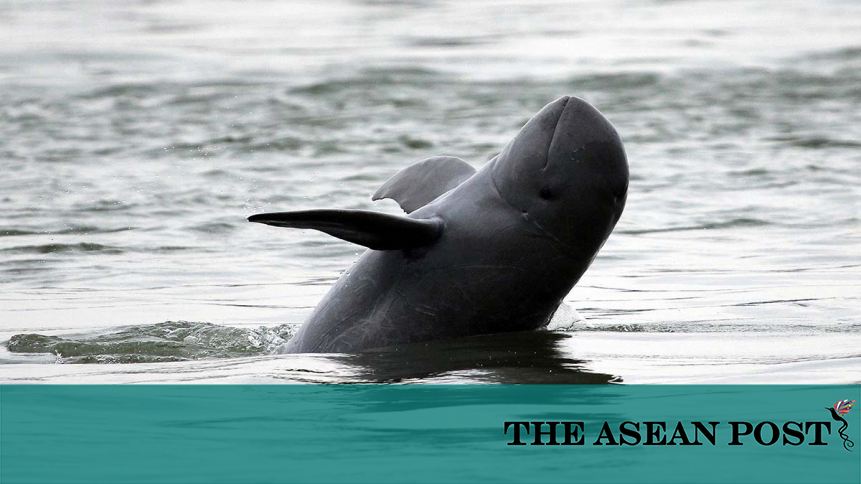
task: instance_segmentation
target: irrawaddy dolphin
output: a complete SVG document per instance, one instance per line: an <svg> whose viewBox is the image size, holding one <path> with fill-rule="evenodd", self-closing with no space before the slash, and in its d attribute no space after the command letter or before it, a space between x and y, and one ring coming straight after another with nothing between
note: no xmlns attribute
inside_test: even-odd
<svg viewBox="0 0 861 484"><path fill-rule="evenodd" d="M338 280L285 348L288 353L329 352L348 353L401 344L482 334L530 330L546 326L562 301L587 269L619 220L625 204L629 177L626 154L617 131L601 113L582 99L566 96L549 103L529 121L501 152L478 171L458 157L440 156L429 158L399 171L374 194L373 199L393 198L408 215L400 216L369 211L328 209L256 214L248 220L280 227L314 229L369 248Z"/></svg>

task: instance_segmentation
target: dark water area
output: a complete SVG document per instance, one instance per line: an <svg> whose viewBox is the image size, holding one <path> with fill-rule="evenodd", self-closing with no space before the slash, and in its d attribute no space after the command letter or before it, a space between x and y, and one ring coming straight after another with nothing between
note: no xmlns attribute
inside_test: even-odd
<svg viewBox="0 0 861 484"><path fill-rule="evenodd" d="M0 6L0 288L0 381L160 382L165 381L405 381L844 382L861 381L861 170L861 6L856 2L433 2L188 2L10 2ZM279 355L280 348L361 249L312 231L281 231L244 222L252 213L332 207L400 212L392 201L372 202L369 196L395 171L430 155L456 155L479 167L493 156L542 105L565 93L580 96L599 108L616 125L628 152L631 180L625 213L597 259L569 296L551 331L525 335L501 335L355 355Z"/></svg>

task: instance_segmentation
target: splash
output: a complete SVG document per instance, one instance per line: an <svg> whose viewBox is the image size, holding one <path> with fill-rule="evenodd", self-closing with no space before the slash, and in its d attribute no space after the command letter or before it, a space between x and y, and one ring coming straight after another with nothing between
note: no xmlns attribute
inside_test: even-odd
<svg viewBox="0 0 861 484"><path fill-rule="evenodd" d="M243 328L224 326L204 322L168 321L161 323L127 327L105 333L75 337L63 337L29 333L15 335L7 343L8 351L15 353L46 353L56 355L58 363L131 363L177 361L253 356L273 353L293 335L293 325L283 325L272 327Z"/></svg>
<svg viewBox="0 0 861 484"><path fill-rule="evenodd" d="M562 303L557 309L546 327L547 330L565 332L572 331L578 326L585 322L585 318L569 305Z"/></svg>

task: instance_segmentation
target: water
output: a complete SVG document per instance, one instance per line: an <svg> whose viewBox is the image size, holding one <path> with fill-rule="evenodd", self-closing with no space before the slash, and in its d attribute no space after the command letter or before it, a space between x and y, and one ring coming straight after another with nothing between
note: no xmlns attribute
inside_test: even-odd
<svg viewBox="0 0 861 484"><path fill-rule="evenodd" d="M0 4L0 293L0 376L5 382L193 382L496 381L527 382L858 382L861 378L861 191L861 5L856 2L408 2L184 2L13 1ZM426 156L452 153L480 167L542 106L563 93L581 96L600 108L624 137L632 174L626 212L594 264L570 295L553 331L441 342L360 355L277 355L278 350L338 276L360 254L360 248L315 232L277 229L244 222L245 216L263 211L334 207L400 211L392 201L370 202L370 195L393 172Z"/></svg>

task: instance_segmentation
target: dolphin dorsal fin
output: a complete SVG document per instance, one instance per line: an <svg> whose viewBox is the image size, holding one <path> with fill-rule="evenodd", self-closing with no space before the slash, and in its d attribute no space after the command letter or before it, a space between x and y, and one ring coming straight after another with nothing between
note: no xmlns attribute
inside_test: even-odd
<svg viewBox="0 0 861 484"><path fill-rule="evenodd" d="M435 156L416 163L399 171L382 185L372 197L372 201L387 198L395 200L406 213L410 213L432 201L448 191L454 188L473 175L476 171L473 167L460 158L449 156Z"/></svg>
<svg viewBox="0 0 861 484"><path fill-rule="evenodd" d="M439 238L443 229L443 221L437 218L419 219L362 210L346 210L322 209L316 210L265 213L253 215L247 221L282 227L319 230L335 237L376 250L413 249L431 244Z"/></svg>

